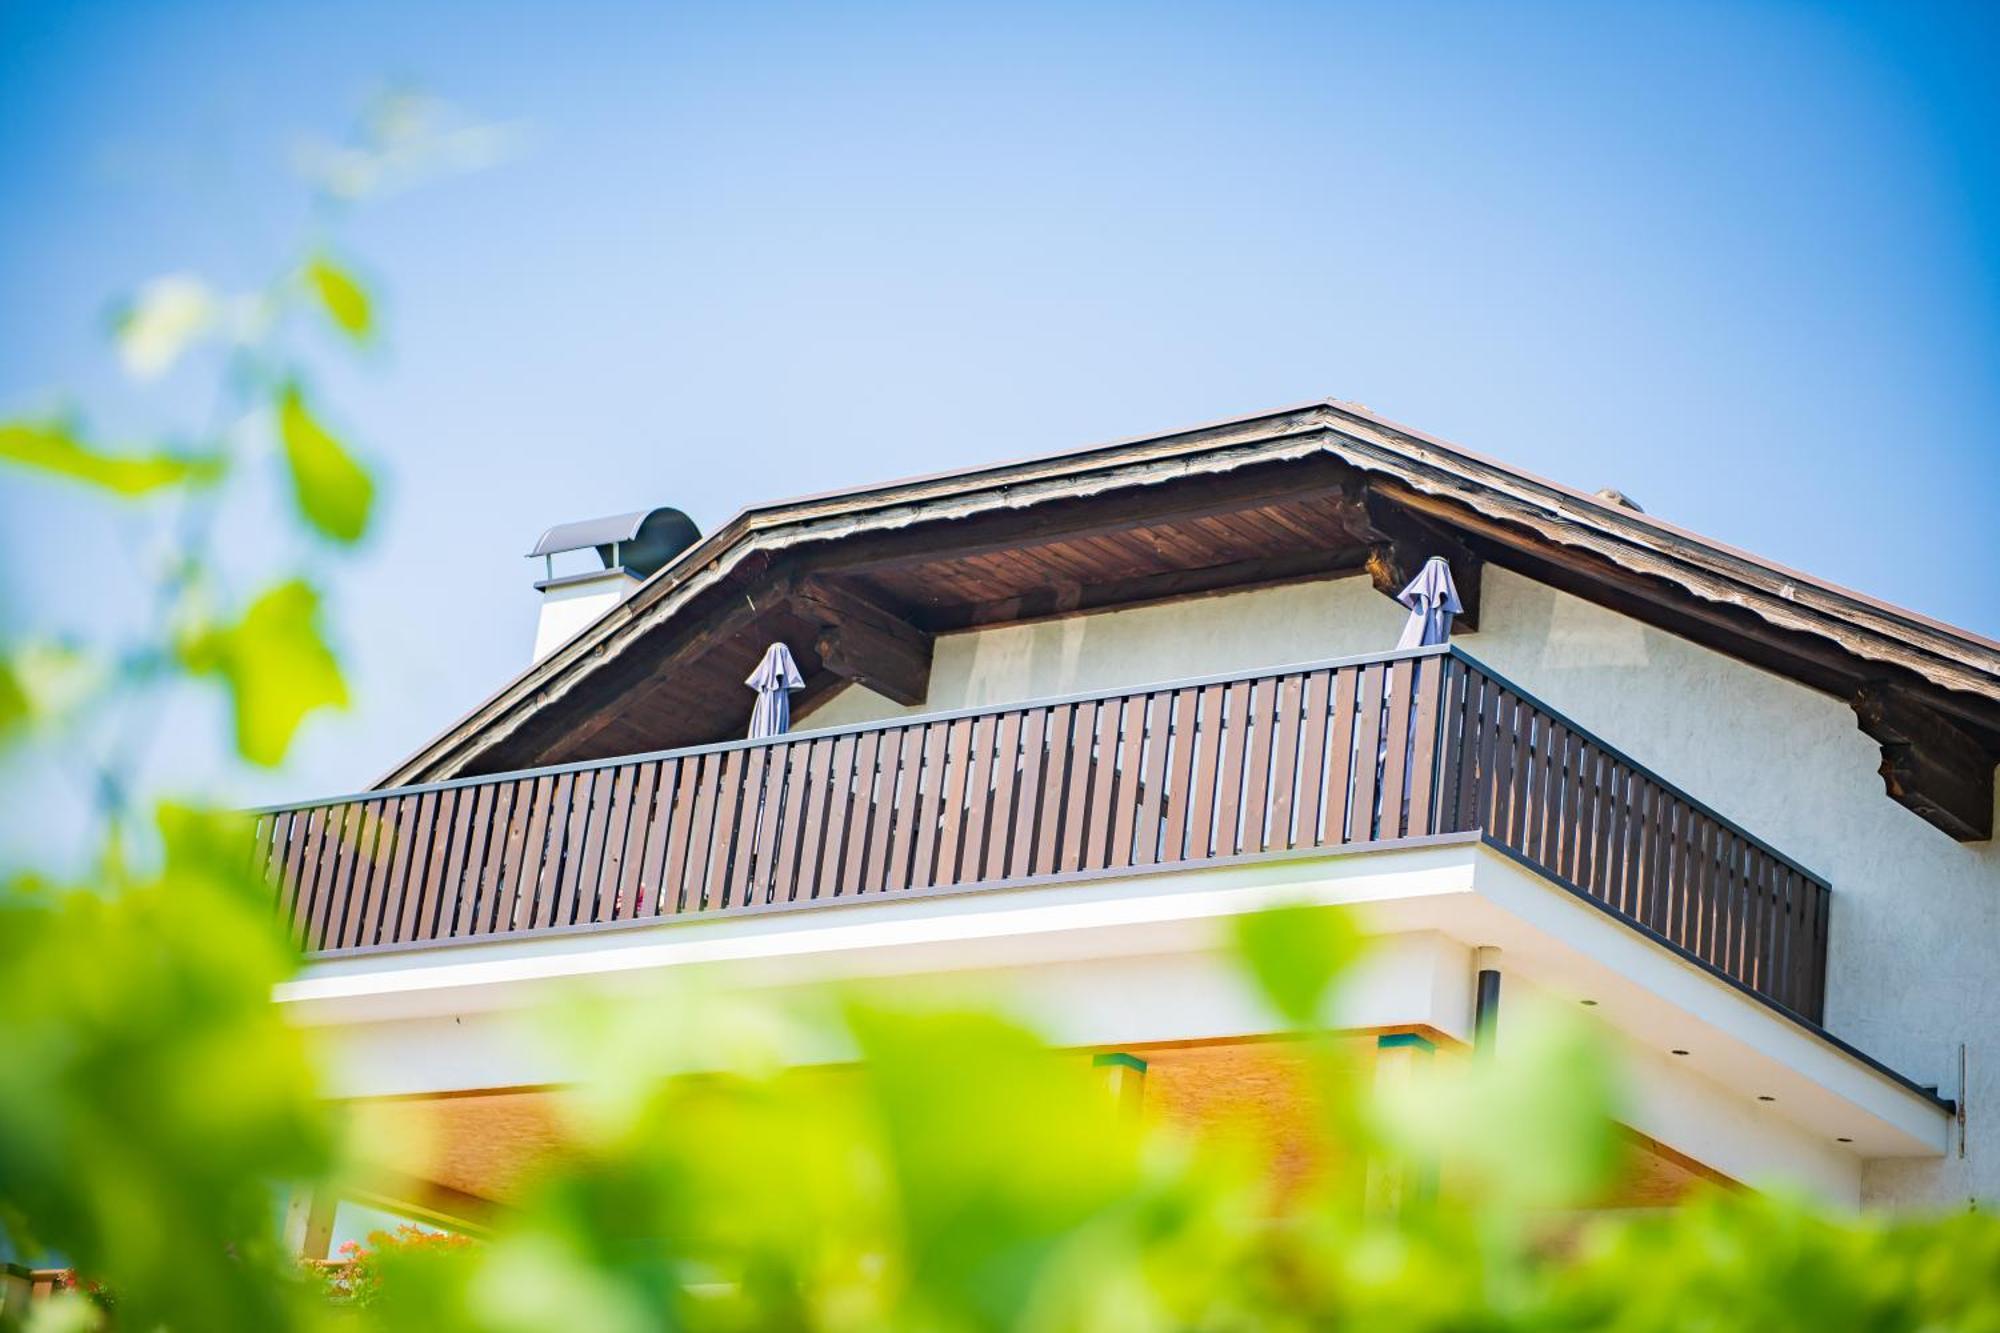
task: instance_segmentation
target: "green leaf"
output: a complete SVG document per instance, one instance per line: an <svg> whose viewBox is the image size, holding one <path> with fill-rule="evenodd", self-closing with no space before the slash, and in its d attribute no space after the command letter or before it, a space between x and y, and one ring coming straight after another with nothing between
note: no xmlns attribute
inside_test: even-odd
<svg viewBox="0 0 2000 1333"><path fill-rule="evenodd" d="M77 437L73 429L57 423L0 422L0 459L47 474L92 485L129 498L172 486L209 484L221 476L225 464L218 455L159 452L141 455L116 455L99 452Z"/></svg>
<svg viewBox="0 0 2000 1333"><path fill-rule="evenodd" d="M322 534L342 543L353 543L365 532L373 503L374 485L370 476L339 441L313 416L296 384L287 384L281 392L278 407L280 431L297 501L306 520Z"/></svg>
<svg viewBox="0 0 2000 1333"><path fill-rule="evenodd" d="M273 586L254 601L237 624L192 635L179 646L179 657L192 673L220 676L233 696L237 748L245 758L269 767L281 763L302 720L319 707L346 707L349 697L338 663L319 629L319 593L302 579Z"/></svg>
<svg viewBox="0 0 2000 1333"><path fill-rule="evenodd" d="M306 268L306 278L327 314L340 329L357 343L366 341L374 329L371 297L354 274L322 255L312 260Z"/></svg>
<svg viewBox="0 0 2000 1333"><path fill-rule="evenodd" d="M1337 908L1296 905L1277 908L1237 919L1237 945L1254 979L1275 1012L1298 1030L1313 1029L1324 1024L1326 1003L1335 982L1360 954L1360 939L1344 912Z"/></svg>
<svg viewBox="0 0 2000 1333"><path fill-rule="evenodd" d="M0 659L0 741L25 726L32 717L32 705L25 686L13 664L5 659Z"/></svg>
<svg viewBox="0 0 2000 1333"><path fill-rule="evenodd" d="M121 361L129 375L146 381L164 374L193 342L216 325L220 304L208 287L197 278L183 274L159 277L147 283L116 319L115 334Z"/></svg>

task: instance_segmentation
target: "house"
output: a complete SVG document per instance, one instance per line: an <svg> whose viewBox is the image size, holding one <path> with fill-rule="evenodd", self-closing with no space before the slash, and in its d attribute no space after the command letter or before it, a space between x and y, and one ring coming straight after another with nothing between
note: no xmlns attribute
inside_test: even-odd
<svg viewBox="0 0 2000 1333"><path fill-rule="evenodd" d="M1068 453L750 508L704 539L671 509L550 531L543 631L533 664L365 792L259 812L259 850L309 958L277 1002L332 1041L337 1095L378 1101L444 1148L434 1168L364 1202L409 1216L475 1222L550 1128L546 1091L572 1075L560 1046L521 1038L518 1017L564 986L707 967L747 986L783 988L829 977L975 974L999 984L1066 1046L1107 1057L1148 1100L1188 1116L1235 1083L1266 1086L1284 1051L1217 954L1218 923L1276 899L1358 904L1381 946L1340 1021L1388 1072L1505 1031L1509 1000L1528 993L1586 1006L1630 1067L1636 1203L1672 1196L1692 1179L1788 1183L1844 1205L1944 1205L2000 1197L2000 1123L1980 1113L2000 1092L2000 857L1992 839L2000 732L2000 645L1727 548L1649 516L1615 493L1583 494L1332 400ZM1393 598L1433 556L1448 562L1464 606L1447 647L1393 650L1407 613ZM749 674L775 642L790 645L802 679L788 736L744 742ZM338 1208L325 1198L300 1204L297 1238L322 1254ZM600 567L558 575L554 557L587 547Z"/></svg>

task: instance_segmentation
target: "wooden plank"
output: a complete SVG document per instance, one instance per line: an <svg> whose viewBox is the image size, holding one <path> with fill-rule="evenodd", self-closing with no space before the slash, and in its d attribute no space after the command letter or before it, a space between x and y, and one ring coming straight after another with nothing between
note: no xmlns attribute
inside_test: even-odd
<svg viewBox="0 0 2000 1333"><path fill-rule="evenodd" d="M1342 845L1348 841L1352 817L1356 763L1354 751L1355 730L1359 709L1360 669L1349 667L1335 670L1331 683L1332 703L1328 760L1323 782L1325 812L1321 845Z"/></svg>
<svg viewBox="0 0 2000 1333"><path fill-rule="evenodd" d="M798 880L799 850L802 843L808 796L813 791L812 764L821 745L807 737L787 743L788 756L783 783L783 797L777 820L776 839L771 852L772 861L768 881L769 902L786 902L795 900Z"/></svg>
<svg viewBox="0 0 2000 1333"><path fill-rule="evenodd" d="M629 824L636 782L636 764L623 764L604 770L593 814L591 846L586 853L586 870L579 897L578 920L599 923L610 920L618 889L617 873Z"/></svg>
<svg viewBox="0 0 2000 1333"><path fill-rule="evenodd" d="M1603 806L1603 768L1601 750L1587 739L1579 738L1578 761L1580 791L1576 837L1576 847L1571 866L1572 881L1594 893L1598 891L1601 868L1597 858L1597 825Z"/></svg>
<svg viewBox="0 0 2000 1333"><path fill-rule="evenodd" d="M314 909L313 936L318 949L336 948L355 868L355 846L362 802L347 802L340 807L339 817L329 822L332 851L329 874L325 878Z"/></svg>
<svg viewBox="0 0 2000 1333"><path fill-rule="evenodd" d="M1623 837L1624 768L1613 755L1600 751L1600 767L1602 783L1597 858L1598 871L1597 896L1609 906L1618 906L1624 868Z"/></svg>
<svg viewBox="0 0 2000 1333"><path fill-rule="evenodd" d="M1532 704L1507 690L1503 695L1503 715L1507 718L1503 735L1507 752L1504 762L1506 770L1506 831L1504 837L1508 845L1519 851L1525 850L1526 836L1533 796L1532 781L1533 750L1531 746L1535 714Z"/></svg>
<svg viewBox="0 0 2000 1333"><path fill-rule="evenodd" d="M1629 825L1627 839L1626 911L1635 921L1649 925L1650 889L1646 874L1647 860L1651 847L1650 821L1657 788L1643 773L1627 766Z"/></svg>
<svg viewBox="0 0 2000 1333"><path fill-rule="evenodd" d="M1379 839L1388 840L1405 837L1410 818L1410 806L1417 780L1415 771L1422 763L1416 751L1419 706L1418 695L1427 663L1406 659L1389 664L1387 674L1388 708L1381 721L1386 729L1380 741L1383 757L1382 788L1377 802L1380 813L1377 830Z"/></svg>
<svg viewBox="0 0 2000 1333"><path fill-rule="evenodd" d="M967 769L966 804L962 846L955 883L969 883L978 881L983 863L984 839L990 815L996 720L992 715L981 715L974 720L971 756Z"/></svg>
<svg viewBox="0 0 2000 1333"><path fill-rule="evenodd" d="M1704 956L1705 928L1705 873L1704 850L1710 821L1706 815L1690 807L1686 810L1679 841L1681 872L1679 884L1683 900L1682 946L1698 957Z"/></svg>
<svg viewBox="0 0 2000 1333"><path fill-rule="evenodd" d="M413 840L407 877L393 927L385 923L385 937L399 943L415 941L424 901L433 878L431 864L437 852L436 844L442 831L440 816L441 797L449 793L426 792L420 795L413 830Z"/></svg>
<svg viewBox="0 0 2000 1333"><path fill-rule="evenodd" d="M655 789L660 762L654 761L630 766L635 770L622 848L614 847L608 852L605 891L607 920L627 920L638 915L644 865L644 854L654 813Z"/></svg>
<svg viewBox="0 0 2000 1333"><path fill-rule="evenodd" d="M499 934L517 931L524 906L531 907L532 890L538 868L540 830L545 828L548 780L544 777L521 779L510 814L500 890L495 899L491 928Z"/></svg>
<svg viewBox="0 0 2000 1333"><path fill-rule="evenodd" d="M417 845L413 848L407 883L394 928L394 938L400 943L426 938L435 915L446 870L445 859L450 847L459 792L445 791L420 797Z"/></svg>
<svg viewBox="0 0 2000 1333"><path fill-rule="evenodd" d="M742 749L722 752L715 792L714 814L709 842L706 851L706 869L702 886L701 910L712 910L726 904L729 871L735 851L740 825L739 813L743 799L745 753ZM705 849L698 848L697 856Z"/></svg>
<svg viewBox="0 0 2000 1333"><path fill-rule="evenodd" d="M973 719L956 719L946 738L942 784L943 801L938 814L938 844L931 883L935 885L956 885L958 881L958 852L966 824L966 793L972 789L972 749L975 740Z"/></svg>
<svg viewBox="0 0 2000 1333"><path fill-rule="evenodd" d="M1426 820L1430 831L1453 831L1458 828L1456 802L1462 764L1462 748L1466 729L1464 716L1465 674L1456 659L1445 657L1426 667L1426 675L1435 670L1439 679L1439 699L1437 715L1432 797Z"/></svg>
<svg viewBox="0 0 2000 1333"><path fill-rule="evenodd" d="M1376 807L1384 762L1382 756L1382 702L1389 682L1385 665L1373 664L1360 668L1357 690L1356 738L1351 819L1352 840L1357 843L1372 842L1376 837Z"/></svg>
<svg viewBox="0 0 2000 1333"><path fill-rule="evenodd" d="M391 941L407 879L410 843L418 798L404 794L385 803L383 838L377 849L380 865L379 881L358 943L367 946Z"/></svg>
<svg viewBox="0 0 2000 1333"><path fill-rule="evenodd" d="M1631 861L1628 850L1631 825L1630 806L1632 791L1630 771L1622 761L1607 755L1609 778L1607 797L1609 813L1605 834L1606 881L1603 894L1606 904L1629 916L1628 892Z"/></svg>
<svg viewBox="0 0 2000 1333"><path fill-rule="evenodd" d="M1306 682L1305 674L1292 673L1276 681L1276 712L1272 736L1271 774L1268 795L1261 804L1268 812L1262 837L1254 845L1257 850L1287 848L1293 845L1293 828L1299 758L1304 722L1301 712Z"/></svg>
<svg viewBox="0 0 2000 1333"><path fill-rule="evenodd" d="M1198 715L1202 691L1193 687L1185 687L1175 692L1172 712L1169 775L1162 795L1164 814L1159 857L1159 863L1178 863L1188 858L1187 841L1193 803L1194 767L1198 736Z"/></svg>
<svg viewBox="0 0 2000 1333"><path fill-rule="evenodd" d="M1378 797L1377 838L1387 840L1400 837L1412 718L1412 663L1405 659L1388 664L1385 674L1384 706L1377 711L1379 723L1386 729L1379 742L1382 755L1381 788Z"/></svg>
<svg viewBox="0 0 2000 1333"><path fill-rule="evenodd" d="M1484 673L1461 661L1454 661L1453 668L1465 677L1464 737L1460 757L1459 788L1454 797L1455 827L1462 831L1485 829L1486 812L1483 803L1487 775L1484 768L1490 733L1487 717L1490 707L1491 682Z"/></svg>
<svg viewBox="0 0 2000 1333"><path fill-rule="evenodd" d="M1014 823L1005 875L1012 877L1024 876L1030 873L1036 847L1036 821L1041 807L1048 759L1047 741L1050 710L1044 707L1026 710L1023 716L1018 790L1014 799Z"/></svg>
<svg viewBox="0 0 2000 1333"><path fill-rule="evenodd" d="M741 795L738 800L736 818L730 822L731 854L726 864L723 882L715 906L724 909L750 902L756 845L761 834L760 821L767 795L766 780L771 760L772 746L759 745L740 752L742 759Z"/></svg>
<svg viewBox="0 0 2000 1333"><path fill-rule="evenodd" d="M1798 887L1798 930L1793 961L1795 971L1793 1008L1802 1015L1812 1017L1812 982L1820 906L1817 881L1801 875Z"/></svg>
<svg viewBox="0 0 2000 1333"><path fill-rule="evenodd" d="M1233 856L1237 849L1243 783L1252 723L1250 715L1251 685L1239 680L1224 687L1223 730L1219 761L1213 852L1214 857Z"/></svg>
<svg viewBox="0 0 2000 1333"><path fill-rule="evenodd" d="M861 890L881 891L887 884L889 847L895 821L904 748L915 729L906 727L882 734L879 752L879 777L877 782L863 882L857 887Z"/></svg>
<svg viewBox="0 0 2000 1333"><path fill-rule="evenodd" d="M537 877L533 923L536 928L544 928L556 923L561 910L574 804L574 790L581 775L576 773L559 774L548 797L549 808L547 834Z"/></svg>
<svg viewBox="0 0 2000 1333"><path fill-rule="evenodd" d="M861 738L851 733L837 738L834 742L827 775L827 804L823 827L820 854L815 870L814 899L833 898L843 892L842 873L854 802L858 746Z"/></svg>
<svg viewBox="0 0 2000 1333"><path fill-rule="evenodd" d="M886 865L882 885L886 892L900 891L908 887L917 837L917 830L923 809L923 782L928 749L932 743L930 725L904 727L899 738L897 763L899 774L893 798L890 840L883 854Z"/></svg>
<svg viewBox="0 0 2000 1333"><path fill-rule="evenodd" d="M383 889L377 900L364 944L395 942L395 932L407 886L419 797L406 795L395 800L393 822L389 831L389 859Z"/></svg>
<svg viewBox="0 0 2000 1333"><path fill-rule="evenodd" d="M1119 748L1125 724L1123 720L1128 698L1116 697L1099 701L1093 745L1089 799L1081 826L1085 832L1079 868L1086 870L1102 869L1108 864L1117 790Z"/></svg>
<svg viewBox="0 0 2000 1333"><path fill-rule="evenodd" d="M490 783L491 797L484 830L475 837L476 869L468 869L459 935L488 934L498 894L498 882L505 856L507 823L511 810L514 782Z"/></svg>
<svg viewBox="0 0 2000 1333"><path fill-rule="evenodd" d="M693 755L680 759L674 794L675 802L659 889L658 915L677 915L689 910L689 878L699 875L705 843L700 821L712 818L712 799L703 796L711 782L710 769L718 757L713 755ZM694 901L699 902L697 885Z"/></svg>
<svg viewBox="0 0 2000 1333"><path fill-rule="evenodd" d="M1589 747L1585 735L1573 729L1565 728L1565 766L1567 774L1567 787L1564 802L1565 817L1563 827L1558 873L1573 883L1580 883L1585 849L1588 844L1589 803L1593 792L1593 781L1589 769Z"/></svg>
<svg viewBox="0 0 2000 1333"><path fill-rule="evenodd" d="M996 749L993 763L992 802L980 876L984 881L1006 878L1017 794L1024 785L1022 735L1027 718L1025 710L1011 710L999 718L996 727Z"/></svg>
<svg viewBox="0 0 2000 1333"><path fill-rule="evenodd" d="M764 904L773 900L778 841L784 834L783 822L788 787L792 780L792 766L803 760L806 744L802 741L789 741L772 745L766 752L761 799L753 811L747 793L745 806L746 836L755 835L749 847L749 869L738 876L748 895L743 901L749 904Z"/></svg>
<svg viewBox="0 0 2000 1333"><path fill-rule="evenodd" d="M629 913L632 920L658 915L662 899L660 886L667 850L667 842L674 809L679 759L667 758L651 764L651 789L643 839L628 863L628 877L631 882Z"/></svg>
<svg viewBox="0 0 2000 1333"><path fill-rule="evenodd" d="M356 803L358 818L355 864L347 906L338 938L338 948L351 949L362 942L374 901L382 893L381 875L378 868L378 848L383 840L383 819L393 802L376 799Z"/></svg>
<svg viewBox="0 0 2000 1333"><path fill-rule="evenodd" d="M686 839L670 855L670 861L681 860L681 869L671 885L676 904L676 914L699 912L705 906L710 855L719 833L717 810L722 798L722 772L726 755L720 752L697 756L690 774L691 786Z"/></svg>
<svg viewBox="0 0 2000 1333"><path fill-rule="evenodd" d="M836 895L851 895L863 891L870 824L873 814L881 738L880 732L862 732L857 738L849 803L843 861L836 891Z"/></svg>
<svg viewBox="0 0 2000 1333"><path fill-rule="evenodd" d="M432 862L437 872L433 902L427 903L419 923L419 940L449 938L456 922L463 875L481 791L491 791L480 786L456 789L450 823L450 836L444 860Z"/></svg>
<svg viewBox="0 0 2000 1333"><path fill-rule="evenodd" d="M325 913L325 900L339 856L339 830L346 811L345 805L333 805L321 809L301 888L303 915L299 925L301 947L309 951L322 947L318 930L318 921Z"/></svg>
<svg viewBox="0 0 2000 1333"><path fill-rule="evenodd" d="M1563 759L1567 730L1552 717L1538 711L1536 717L1538 742L1536 763L1537 795L1533 811L1533 827L1534 857L1539 864L1552 869L1556 863L1561 832L1564 766Z"/></svg>
<svg viewBox="0 0 2000 1333"><path fill-rule="evenodd" d="M524 929L544 927L552 921L560 888L560 872L571 798L570 792L574 775L566 773L538 779L535 817L524 862L523 900L519 905L516 918Z"/></svg>
<svg viewBox="0 0 2000 1333"><path fill-rule="evenodd" d="M302 947L309 903L311 874L315 860L314 848L319 838L319 827L323 814L322 808L315 807L294 815L280 885L280 917L290 922L289 933L295 944Z"/></svg>
<svg viewBox="0 0 2000 1333"><path fill-rule="evenodd" d="M1440 766L1438 748L1445 688L1445 659L1420 663L1413 682L1414 733L1410 758L1410 777L1405 834L1415 837L1429 834L1436 826L1434 798Z"/></svg>
<svg viewBox="0 0 2000 1333"><path fill-rule="evenodd" d="M1050 708L1045 726L1046 748L1040 792L1040 807L1036 817L1036 828L1029 868L1029 873L1042 874L1052 873L1060 863L1062 824L1067 802L1067 789L1074 750L1073 733L1077 723L1075 705L1060 704Z"/></svg>
<svg viewBox="0 0 2000 1333"><path fill-rule="evenodd" d="M1147 697L1142 743L1143 753L1134 754L1134 769L1138 776L1137 799L1126 804L1133 813L1132 864L1151 865L1158 862L1161 836L1161 824L1168 756L1171 748L1172 714L1177 693L1161 691Z"/></svg>
<svg viewBox="0 0 2000 1333"><path fill-rule="evenodd" d="M552 923L559 926L575 923L580 902L593 886L586 882L586 857L588 849L596 840L594 813L609 797L599 789L608 787L610 779L608 771L600 768L578 772L570 790L570 808L567 821L561 874Z"/></svg>
<svg viewBox="0 0 2000 1333"><path fill-rule="evenodd" d="M1731 830L1727 834L1727 897L1728 917L1724 969L1739 979L1745 973L1748 956L1748 940L1749 893L1746 878L1746 860L1747 846L1738 834Z"/></svg>
<svg viewBox="0 0 2000 1333"><path fill-rule="evenodd" d="M1480 734L1477 771L1478 790L1475 800L1479 822L1476 826L1498 840L1504 841L1505 792L1504 756L1508 753L1506 725L1511 716L1510 695L1497 682L1481 673L1480 710L1479 718Z"/></svg>
<svg viewBox="0 0 2000 1333"><path fill-rule="evenodd" d="M459 896L454 914L448 924L441 920L439 930L440 938L453 938L475 932L480 904L479 899L485 863L495 824L494 807L498 799L498 784L486 783L478 787L474 805L474 818L468 833L467 851L459 879Z"/></svg>
<svg viewBox="0 0 2000 1333"><path fill-rule="evenodd" d="M1096 700L1077 703L1073 713L1061 827L1056 852L1055 869L1065 873L1081 869L1086 854L1089 798L1094 784L1095 740L1101 708Z"/></svg>
<svg viewBox="0 0 2000 1333"><path fill-rule="evenodd" d="M1333 697L1333 672L1327 668L1307 673L1303 682L1302 712L1295 799L1289 845L1296 848L1316 845L1321 839L1321 823L1327 799L1328 733Z"/></svg>
<svg viewBox="0 0 2000 1333"><path fill-rule="evenodd" d="M914 852L908 878L910 887L925 887L936 883L937 845L945 810L953 745L953 722L926 723L920 786L916 794L914 822Z"/></svg>
<svg viewBox="0 0 2000 1333"><path fill-rule="evenodd" d="M1812 975L1810 989L1811 1006L1805 1015L1817 1022L1824 1022L1825 986L1828 955L1829 921L1831 906L1829 885L1816 884L1814 889L1817 906L1812 954Z"/></svg>
<svg viewBox="0 0 2000 1333"><path fill-rule="evenodd" d="M1246 717L1249 722L1238 849L1243 853L1255 853L1263 849L1270 814L1269 801L1280 683L1277 678L1268 677L1252 683Z"/></svg>
<svg viewBox="0 0 2000 1333"><path fill-rule="evenodd" d="M818 895L824 856L825 826L834 786L832 767L837 741L826 739L813 741L808 763L804 813L794 879L788 888L788 901L810 900Z"/></svg>

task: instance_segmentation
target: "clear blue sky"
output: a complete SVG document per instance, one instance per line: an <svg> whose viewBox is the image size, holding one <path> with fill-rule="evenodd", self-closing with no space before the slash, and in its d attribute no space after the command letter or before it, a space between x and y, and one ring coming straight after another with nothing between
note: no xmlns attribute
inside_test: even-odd
<svg viewBox="0 0 2000 1333"><path fill-rule="evenodd" d="M1163 429L1324 395L1350 398L1489 454L1586 489L1614 484L1684 526L1985 633L2000 632L2000 147L2000 38L1988 6L1751 4L879 5L0 3L0 413L71 399L128 433L170 420L120 384L102 343L107 301L153 274L187 268L227 285L259 278L298 236L302 212L285 164L299 131L335 132L383 80L407 80L528 133L507 165L383 202L347 234L387 292L389 343L356 372L329 379L342 423L389 476L382 529L338 579L338 627L359 698L351 714L314 725L290 769L238 793L342 791L365 783L524 664L536 609L524 550L547 522L670 502L710 529L748 502ZM77 495L0 479L0 601L10 632L116 618L134 539ZM251 523L235 558L283 569L299 552Z"/></svg>

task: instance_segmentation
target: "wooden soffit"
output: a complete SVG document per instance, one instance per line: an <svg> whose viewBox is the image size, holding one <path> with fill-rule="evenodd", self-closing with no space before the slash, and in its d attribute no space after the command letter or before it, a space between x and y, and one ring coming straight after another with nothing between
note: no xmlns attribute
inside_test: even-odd
<svg viewBox="0 0 2000 1333"><path fill-rule="evenodd" d="M1853 703L1883 749L1889 794L1959 838L1990 836L1992 757L2000 751L2000 645L1769 563L1602 499L1530 476L1340 402L1322 402L1157 437L748 509L653 576L623 604L507 685L383 778L387 786L697 743L738 733L751 701L741 682L772 639L790 643L808 680L803 704L851 679L906 702L924 697L932 635L942 631L1292 579L1364 570L1390 595L1429 554L1446 555L1476 605L1479 567L1489 560Z"/></svg>

